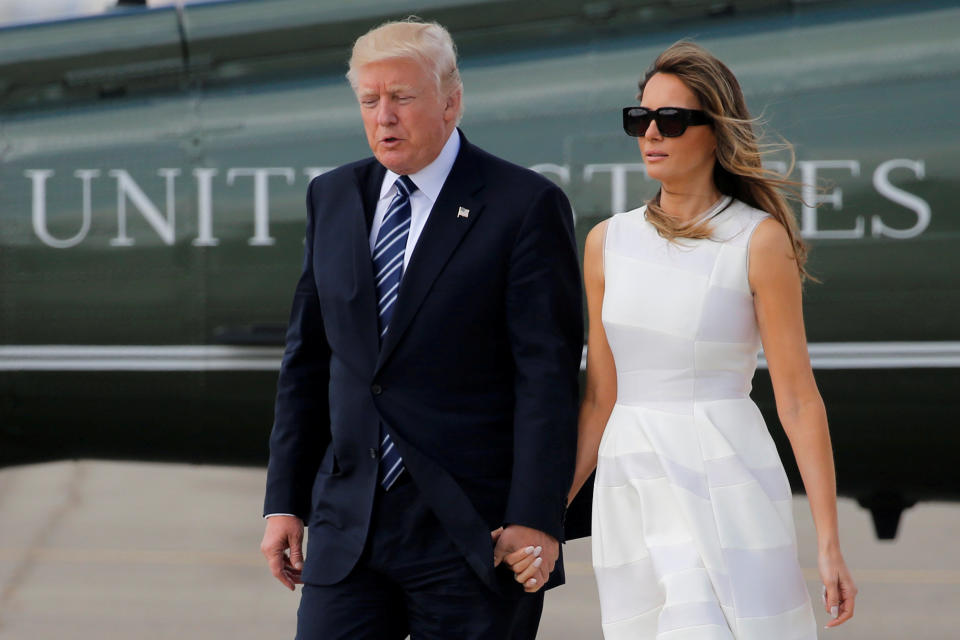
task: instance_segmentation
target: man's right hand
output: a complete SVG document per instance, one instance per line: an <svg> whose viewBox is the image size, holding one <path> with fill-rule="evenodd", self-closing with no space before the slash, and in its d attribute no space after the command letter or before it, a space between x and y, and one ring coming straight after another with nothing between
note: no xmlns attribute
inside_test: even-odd
<svg viewBox="0 0 960 640"><path fill-rule="evenodd" d="M289 589L294 590L296 584L302 584L301 575L303 564L302 544L304 532L303 521L294 516L280 515L275 515L267 518L265 533L260 547L261 551L268 561L272 575Z"/></svg>
<svg viewBox="0 0 960 640"><path fill-rule="evenodd" d="M508 525L495 538L494 565L498 566L501 562L506 562L514 572L517 580L524 585L524 590L531 593L539 590L546 584L559 556L559 543L555 538L539 530L519 525Z"/></svg>

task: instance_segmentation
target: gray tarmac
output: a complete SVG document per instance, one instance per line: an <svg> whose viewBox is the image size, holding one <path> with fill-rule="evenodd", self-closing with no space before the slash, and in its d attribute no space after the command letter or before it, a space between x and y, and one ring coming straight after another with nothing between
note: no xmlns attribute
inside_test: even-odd
<svg viewBox="0 0 960 640"><path fill-rule="evenodd" d="M231 639L293 638L298 597L273 581L257 548L264 525L259 517L265 471L260 469L89 461L73 461L0 469L0 640ZM820 633L823 638L941 640L960 637L960 504L923 503L906 513L896 542L877 542L867 513L846 499L840 504L842 544L860 590L855 619L841 628ZM539 638L550 640L601 639L596 589L590 565L589 539L566 544L568 584L548 594ZM801 559L812 595L819 599L815 562L815 535L806 499L794 499ZM818 619L824 624L827 615L818 607Z"/></svg>

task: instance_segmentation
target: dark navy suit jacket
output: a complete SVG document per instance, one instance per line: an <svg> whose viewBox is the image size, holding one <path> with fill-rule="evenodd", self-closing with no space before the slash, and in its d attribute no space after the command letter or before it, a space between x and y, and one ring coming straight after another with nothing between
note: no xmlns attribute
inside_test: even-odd
<svg viewBox="0 0 960 640"><path fill-rule="evenodd" d="M306 243L302 274L296 289L279 380L264 513L296 513L310 527L303 579L312 584L332 584L344 578L357 563L367 536L377 480L379 430L381 421L392 436L419 491L481 579L495 589L520 587L494 570L490 531L503 524L519 524L542 530L562 540L566 497L571 482L575 456L579 366L583 339L580 276L570 205L560 189L542 176L488 154L462 138L460 151L405 270L390 327L381 347L368 236L385 168L372 158L343 166L315 178L308 187ZM564 581L561 563L549 583L552 587Z"/></svg>

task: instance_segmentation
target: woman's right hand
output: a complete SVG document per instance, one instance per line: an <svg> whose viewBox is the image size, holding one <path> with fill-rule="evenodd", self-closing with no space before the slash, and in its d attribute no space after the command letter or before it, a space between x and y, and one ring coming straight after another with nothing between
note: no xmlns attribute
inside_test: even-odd
<svg viewBox="0 0 960 640"><path fill-rule="evenodd" d="M528 592L534 592L542 586L536 583L528 584L529 580L537 574L537 569L542 565L543 559L541 556L542 548L538 547L529 546L524 548L519 549L504 557L504 561L515 574L515 579L520 583L524 585L524 590Z"/></svg>

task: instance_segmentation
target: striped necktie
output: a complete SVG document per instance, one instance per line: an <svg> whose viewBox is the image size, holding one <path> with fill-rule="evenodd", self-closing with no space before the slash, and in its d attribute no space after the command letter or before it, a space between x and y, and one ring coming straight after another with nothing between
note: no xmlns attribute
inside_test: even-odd
<svg viewBox="0 0 960 640"><path fill-rule="evenodd" d="M396 181L397 194L391 202L381 224L373 250L372 257L378 303L378 313L381 345L388 329L398 295L403 266L405 249L410 228L411 210L410 195L418 189L410 178L404 175ZM381 442L380 447L379 480L384 489L389 489L404 470L402 459L398 450L381 422L380 431Z"/></svg>

